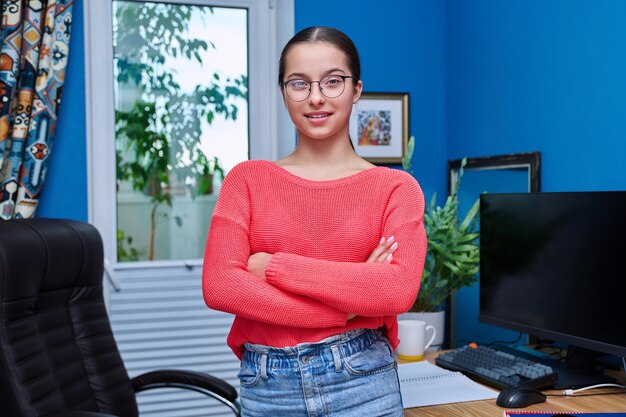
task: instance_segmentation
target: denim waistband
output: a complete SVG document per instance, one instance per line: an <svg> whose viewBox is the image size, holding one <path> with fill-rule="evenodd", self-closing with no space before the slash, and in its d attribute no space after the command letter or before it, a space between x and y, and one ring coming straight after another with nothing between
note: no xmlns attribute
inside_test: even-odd
<svg viewBox="0 0 626 417"><path fill-rule="evenodd" d="M378 329L355 329L329 337L318 342L310 343L303 343L290 347L279 348L262 345L248 343L244 344L245 349L242 359L253 363L271 367L287 367L296 366L300 357L305 356L321 356L327 354L335 357L338 350L345 356L350 356L355 353L363 350L367 348L373 343L385 337L382 330Z"/></svg>

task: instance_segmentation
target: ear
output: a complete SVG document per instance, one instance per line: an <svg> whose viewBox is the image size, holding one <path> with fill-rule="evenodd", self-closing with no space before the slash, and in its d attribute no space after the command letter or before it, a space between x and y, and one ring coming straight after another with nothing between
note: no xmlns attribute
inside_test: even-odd
<svg viewBox="0 0 626 417"><path fill-rule="evenodd" d="M361 80L359 80L354 86L353 100L353 104L356 104L357 102L360 98L362 91L363 85Z"/></svg>
<svg viewBox="0 0 626 417"><path fill-rule="evenodd" d="M287 101L288 99L285 92L283 88L281 88L281 94L285 108L287 108Z"/></svg>

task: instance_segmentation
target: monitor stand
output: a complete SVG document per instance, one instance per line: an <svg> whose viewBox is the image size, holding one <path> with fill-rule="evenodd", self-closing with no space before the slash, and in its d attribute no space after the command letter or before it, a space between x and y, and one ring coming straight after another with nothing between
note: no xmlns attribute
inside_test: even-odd
<svg viewBox="0 0 626 417"><path fill-rule="evenodd" d="M570 345L567 351L565 363L555 361L558 365L558 369L555 368L558 374L558 379L554 384L556 389L575 389L598 384L609 383L616 383L615 379L604 374L604 368L597 364L597 360L602 354L591 350Z"/></svg>
<svg viewBox="0 0 626 417"><path fill-rule="evenodd" d="M552 367L558 373L558 378L553 385L555 389L575 389L603 383L616 383L615 379L604 374L604 369L598 365L596 359L602 355L597 352L571 345L570 345L567 351L567 356L565 362L559 361L555 359L539 357L511 347L502 347L498 346L496 349L510 352L514 354Z"/></svg>

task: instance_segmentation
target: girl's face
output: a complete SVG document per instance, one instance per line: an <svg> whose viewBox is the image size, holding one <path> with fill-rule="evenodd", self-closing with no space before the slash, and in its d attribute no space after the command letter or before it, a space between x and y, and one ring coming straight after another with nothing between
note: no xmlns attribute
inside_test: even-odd
<svg viewBox="0 0 626 417"><path fill-rule="evenodd" d="M349 130L349 120L352 107L359 99L362 89L362 83L349 78L345 80L345 88L342 94L335 98L327 98L321 93L317 82L312 83L309 98L299 102L292 101L283 90L283 98L291 118L298 131L299 139L325 140L329 139L348 140ZM283 81L297 79L309 82L319 80L328 75L344 75L351 76L346 55L341 50L326 42L300 43L291 48L285 58L285 77Z"/></svg>

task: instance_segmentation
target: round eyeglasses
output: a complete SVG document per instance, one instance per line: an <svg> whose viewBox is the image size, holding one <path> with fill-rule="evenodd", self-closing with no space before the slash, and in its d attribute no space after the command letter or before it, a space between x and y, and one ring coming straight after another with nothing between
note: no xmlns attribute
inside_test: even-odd
<svg viewBox="0 0 626 417"><path fill-rule="evenodd" d="M300 102L306 100L310 95L313 83L318 83L320 91L326 98L337 98L344 92L345 86L345 80L354 77L345 75L330 75L322 78L318 81L307 81L300 79L293 79L285 81L280 84L284 89L288 97L295 102Z"/></svg>

